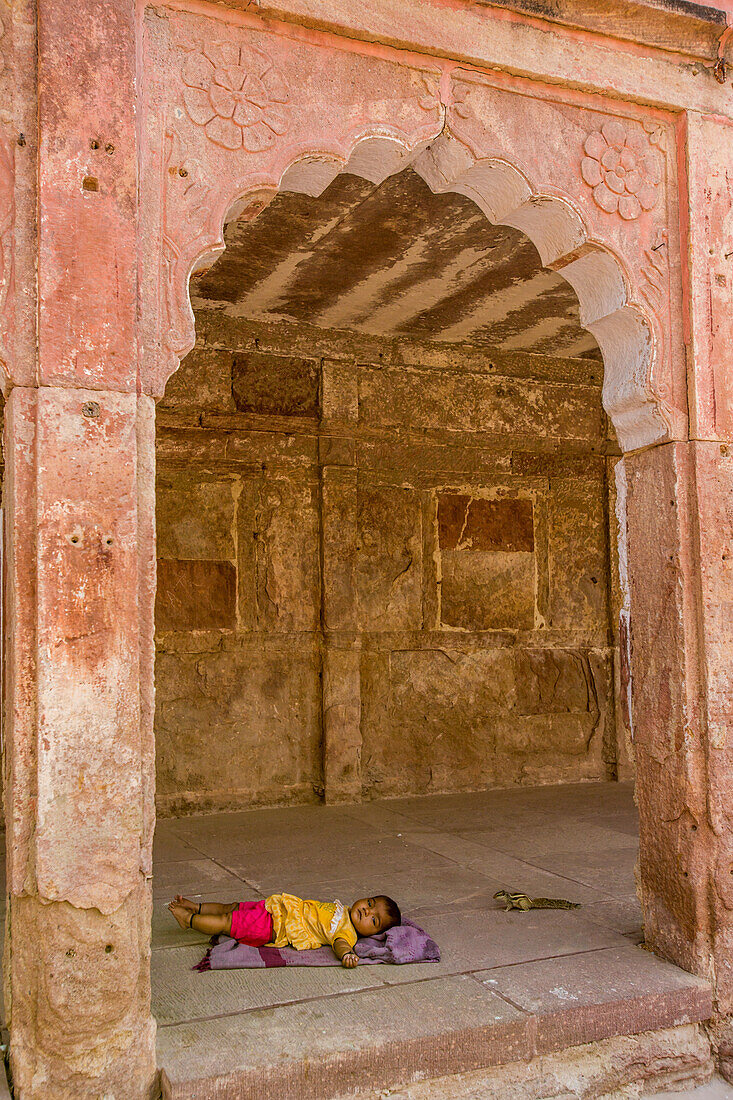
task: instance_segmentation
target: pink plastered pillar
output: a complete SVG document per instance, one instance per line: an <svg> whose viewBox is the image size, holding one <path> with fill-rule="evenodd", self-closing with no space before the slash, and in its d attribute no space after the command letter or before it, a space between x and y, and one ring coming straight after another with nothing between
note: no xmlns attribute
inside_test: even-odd
<svg viewBox="0 0 733 1100"><path fill-rule="evenodd" d="M733 1012L733 564L733 267L733 129L724 122L690 114L679 127L685 294L684 315L691 438L624 456L631 641L632 711L641 830L639 873L646 940L656 951L714 983L722 1070L730 1077L733 1032L727 1022Z"/></svg>
<svg viewBox="0 0 733 1100"><path fill-rule="evenodd" d="M38 218L33 247L37 269L37 358L30 360L29 341L18 334L7 386L4 437L4 752L8 863L8 896L4 972L13 1077L19 1100L113 1097L138 1100L154 1095L156 1075L149 978L153 784L154 415L138 362L136 79L133 5L119 0L93 0L84 6L41 0L37 7L38 148L31 134L23 155L35 164Z"/></svg>
<svg viewBox="0 0 733 1100"><path fill-rule="evenodd" d="M631 619L631 682L633 740L637 767L636 790L640 814L640 854L638 868L644 914L645 938L652 948L688 970L712 979L713 928L707 903L715 857L708 837L706 752L702 687L700 678L699 573L694 443L672 442L624 457L629 596Z"/></svg>
<svg viewBox="0 0 733 1100"><path fill-rule="evenodd" d="M6 939L5 972L13 1073L20 1098L148 1096L154 1079L154 1026L150 1014L150 778L152 751L149 638L152 632L153 576L148 565L153 544L151 454L155 440L151 399L112 391L43 387L12 389L7 402L5 515L6 777L9 906Z"/></svg>

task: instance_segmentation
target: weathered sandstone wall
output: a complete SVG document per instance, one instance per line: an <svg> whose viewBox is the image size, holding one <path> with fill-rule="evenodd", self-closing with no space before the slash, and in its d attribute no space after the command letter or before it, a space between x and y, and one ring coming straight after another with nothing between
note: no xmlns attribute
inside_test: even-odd
<svg viewBox="0 0 733 1100"><path fill-rule="evenodd" d="M158 411L158 566L156 708L159 808L164 812L314 800L324 796L323 647L323 582L336 586L332 599L352 608L357 629L344 643L357 655L360 689L360 790L364 798L612 777L630 768L616 731L613 628L618 600L609 541L609 483L616 451L601 406L602 365L591 359L556 359L523 353L492 355L486 349L379 339L298 327L248 323L211 310L198 314L198 344L173 377ZM337 471L343 515L324 514L324 472ZM349 568L328 569L334 559Z"/></svg>

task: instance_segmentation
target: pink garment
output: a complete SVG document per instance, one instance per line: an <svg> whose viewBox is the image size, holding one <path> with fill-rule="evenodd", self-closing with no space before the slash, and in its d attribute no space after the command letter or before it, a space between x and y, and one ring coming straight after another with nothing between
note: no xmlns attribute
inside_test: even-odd
<svg viewBox="0 0 733 1100"><path fill-rule="evenodd" d="M264 899L254 902L241 902L231 915L231 937L244 944L255 947L264 945L273 941L273 928L272 917L265 907L265 902Z"/></svg>

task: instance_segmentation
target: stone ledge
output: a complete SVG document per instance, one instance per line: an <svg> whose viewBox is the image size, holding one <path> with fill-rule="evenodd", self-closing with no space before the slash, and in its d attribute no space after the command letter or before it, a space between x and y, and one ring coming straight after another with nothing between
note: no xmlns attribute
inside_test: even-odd
<svg viewBox="0 0 733 1100"><path fill-rule="evenodd" d="M624 1036L569 1048L525 1062L515 1062L490 1069L424 1081L388 1092L389 1100L551 1100L596 1100L600 1097L636 1097L657 1094L664 1088L666 1098L678 1097L680 1089L694 1089L710 1080L713 1067L709 1040L700 1024L647 1032L634 1037ZM385 1093L361 1092L362 1100L379 1100ZM708 1100L722 1095L716 1088ZM351 1093L333 1099L343 1100Z"/></svg>
<svg viewBox="0 0 733 1100"><path fill-rule="evenodd" d="M409 985L359 991L320 1000L161 1028L158 1036L164 1100L182 1100L195 1094L198 1100L249 1100L276 1092L286 1100L318 1100L404 1086L428 1079L471 1073L516 1062L524 1064L567 1047L672 1028L677 1031L708 1018L713 1008L708 984L634 948L593 951L577 957L499 968L479 974L430 979ZM549 973L565 983L570 1009L558 1009ZM692 1067L703 1081L712 1069L702 1055Z"/></svg>
<svg viewBox="0 0 733 1100"><path fill-rule="evenodd" d="M476 0L479 6L508 8L532 17L538 17L554 23L598 33L624 40L637 42L714 60L719 37L725 29L726 23L725 11L714 5L693 3L688 0L636 0L614 3L612 12L606 0L491 0Z"/></svg>

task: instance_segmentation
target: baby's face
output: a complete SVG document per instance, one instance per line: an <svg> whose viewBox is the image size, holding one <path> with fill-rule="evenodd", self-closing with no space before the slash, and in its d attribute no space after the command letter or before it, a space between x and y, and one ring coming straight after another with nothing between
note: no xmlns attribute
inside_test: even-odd
<svg viewBox="0 0 733 1100"><path fill-rule="evenodd" d="M380 932L385 928L389 926L390 922L384 903L381 898L370 897L358 900L351 906L350 915L353 926L360 936L374 935Z"/></svg>

